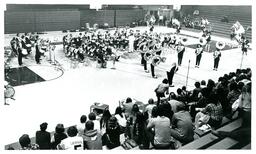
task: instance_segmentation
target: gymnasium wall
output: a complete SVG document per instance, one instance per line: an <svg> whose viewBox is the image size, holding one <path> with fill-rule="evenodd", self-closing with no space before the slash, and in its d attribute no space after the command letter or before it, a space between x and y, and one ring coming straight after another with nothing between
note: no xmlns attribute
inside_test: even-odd
<svg viewBox="0 0 256 154"><path fill-rule="evenodd" d="M43 31L56 31L66 29L76 29L80 27L80 12L77 10L64 10L54 11L50 10L52 11L21 11L17 12L11 11L5 11L4 16L5 33L13 33L24 32Z"/></svg>
<svg viewBox="0 0 256 154"><path fill-rule="evenodd" d="M31 11L25 10L27 11L5 11L4 17L5 33L10 33L44 31L57 31L69 29L78 29L81 27L85 27L85 23L90 23L91 28L96 22L98 25L102 25L107 22L112 28L114 25L115 19L115 10L97 10L99 11L93 10L59 10L55 11L51 10L45 11L39 10L41 11L29 10ZM134 21L144 19L146 11L144 10L116 10L116 26L123 26L128 24Z"/></svg>

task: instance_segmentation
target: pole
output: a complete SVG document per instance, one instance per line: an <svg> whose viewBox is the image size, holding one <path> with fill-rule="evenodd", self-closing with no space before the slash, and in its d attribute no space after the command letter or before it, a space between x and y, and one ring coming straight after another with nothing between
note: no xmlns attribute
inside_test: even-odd
<svg viewBox="0 0 256 154"><path fill-rule="evenodd" d="M242 53L242 56L240 66L240 70L242 67L243 60L244 54L245 53Z"/></svg>
<svg viewBox="0 0 256 154"><path fill-rule="evenodd" d="M186 82L186 86L187 88L188 80L189 73L190 65L190 60L189 60L187 73Z"/></svg>

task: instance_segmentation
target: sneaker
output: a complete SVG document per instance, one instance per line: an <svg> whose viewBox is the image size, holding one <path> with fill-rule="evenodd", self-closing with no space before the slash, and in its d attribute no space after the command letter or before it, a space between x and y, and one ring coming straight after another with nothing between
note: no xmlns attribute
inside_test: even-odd
<svg viewBox="0 0 256 154"><path fill-rule="evenodd" d="M157 76L153 76L153 78L157 79L158 77Z"/></svg>
<svg viewBox="0 0 256 154"><path fill-rule="evenodd" d="M149 73L149 70L145 70L146 73Z"/></svg>

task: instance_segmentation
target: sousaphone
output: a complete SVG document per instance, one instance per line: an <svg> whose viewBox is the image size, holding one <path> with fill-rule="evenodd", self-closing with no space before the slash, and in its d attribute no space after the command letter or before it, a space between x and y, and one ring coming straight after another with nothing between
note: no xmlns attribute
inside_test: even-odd
<svg viewBox="0 0 256 154"><path fill-rule="evenodd" d="M217 42L216 43L216 48L218 48L220 50L224 49L225 45L225 42L219 41Z"/></svg>
<svg viewBox="0 0 256 154"><path fill-rule="evenodd" d="M206 45L207 42L206 39L207 38L201 37L199 39L199 44L203 46Z"/></svg>

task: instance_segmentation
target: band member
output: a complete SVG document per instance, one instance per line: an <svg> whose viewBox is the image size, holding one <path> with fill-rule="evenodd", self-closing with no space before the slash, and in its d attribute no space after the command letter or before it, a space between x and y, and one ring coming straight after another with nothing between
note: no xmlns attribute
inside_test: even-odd
<svg viewBox="0 0 256 154"><path fill-rule="evenodd" d="M217 71L219 63L219 62L221 55L221 50L225 47L225 43L223 42L217 42L216 45L216 49L213 53L214 59L214 69L213 70Z"/></svg>
<svg viewBox="0 0 256 154"><path fill-rule="evenodd" d="M177 68L176 63L173 63L171 68L170 71L167 71L167 76L168 82L170 87L174 87L173 83L172 85L173 81L173 77L174 75L178 70L178 66Z"/></svg>
<svg viewBox="0 0 256 154"><path fill-rule="evenodd" d="M149 73L149 71L147 69L147 62L144 57L146 51L148 51L146 38L141 44L140 43L139 50L143 51L141 53L141 65L142 63L144 67L144 71L147 73Z"/></svg>
<svg viewBox="0 0 256 154"><path fill-rule="evenodd" d="M19 55L18 54L17 47L16 37L15 38L14 36L10 42L11 48L15 56Z"/></svg>
<svg viewBox="0 0 256 154"><path fill-rule="evenodd" d="M27 32L25 35L25 41L26 47L28 54L30 54L32 50L32 45L29 34Z"/></svg>
<svg viewBox="0 0 256 154"><path fill-rule="evenodd" d="M40 45L39 38L40 37L36 36L35 45L35 51L36 49L35 56L35 60L37 64L41 64L40 61L41 52L40 51Z"/></svg>
<svg viewBox="0 0 256 154"><path fill-rule="evenodd" d="M151 69L151 73L152 77L156 79L157 77L155 74L155 66L151 63L150 65Z"/></svg>
<svg viewBox="0 0 256 154"><path fill-rule="evenodd" d="M208 53L210 51L210 47L211 37L211 32L207 32L206 35L206 42L205 49Z"/></svg>
<svg viewBox="0 0 256 154"><path fill-rule="evenodd" d="M203 51L203 46L201 44L197 44L197 47L195 51L196 55L196 63L195 67L198 68L199 68L200 63Z"/></svg>
<svg viewBox="0 0 256 154"><path fill-rule="evenodd" d="M249 47L249 40L246 40L244 36L242 38L242 42L241 40L242 44L241 48L242 50L242 54L243 54L247 55L247 51Z"/></svg>
<svg viewBox="0 0 256 154"><path fill-rule="evenodd" d="M177 53L178 57L178 66L181 66L184 52L185 52L185 48L184 44L180 43L182 42L180 40L176 48L178 55Z"/></svg>
<svg viewBox="0 0 256 154"><path fill-rule="evenodd" d="M129 39L129 52L133 52L134 50L134 44L135 38L133 34L131 33L128 39Z"/></svg>
<svg viewBox="0 0 256 154"><path fill-rule="evenodd" d="M23 53L22 55L22 49L21 40L18 38L16 38L17 45L18 59L18 63L20 67L23 63L22 62Z"/></svg>

